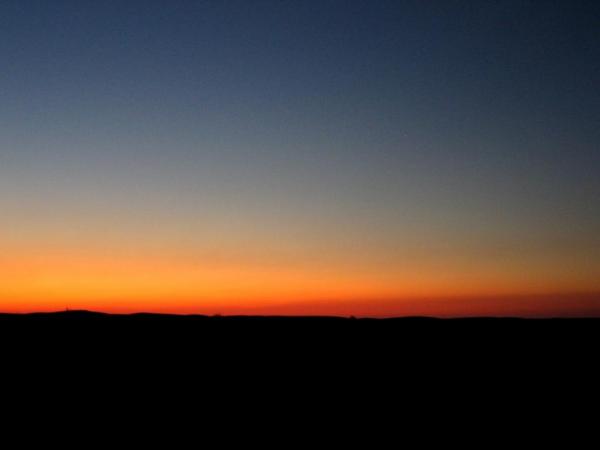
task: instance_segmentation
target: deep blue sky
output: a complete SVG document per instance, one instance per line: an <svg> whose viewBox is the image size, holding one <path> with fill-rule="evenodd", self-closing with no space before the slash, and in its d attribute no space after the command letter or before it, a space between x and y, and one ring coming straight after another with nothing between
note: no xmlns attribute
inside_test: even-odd
<svg viewBox="0 0 600 450"><path fill-rule="evenodd" d="M301 247L305 260L318 260L318 253L343 255L347 247L349 259L372 259L396 267L406 254L452 262L453 254L488 262L498 256L534 265L548 278L565 258L592 280L599 265L593 254L600 246L600 1L389 1L385 0L253 1L58 1L3 0L0 7L0 207L6 211L8 225L41 242L69 234L96 240L106 227L126 240L142 236L175 245L220 246L214 235L239 244L275 239L274 247L258 251L292 254ZM25 239L13 231L11 240Z"/></svg>

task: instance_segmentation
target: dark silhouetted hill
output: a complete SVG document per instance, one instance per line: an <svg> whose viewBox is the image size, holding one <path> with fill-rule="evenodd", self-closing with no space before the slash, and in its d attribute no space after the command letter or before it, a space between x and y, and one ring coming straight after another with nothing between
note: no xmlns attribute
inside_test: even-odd
<svg viewBox="0 0 600 450"><path fill-rule="evenodd" d="M206 349L222 346L240 347L256 345L267 346L289 345L294 346L311 346L318 350L331 346L343 351L358 351L363 348L371 348L374 352L381 348L409 351L414 348L469 348L484 344L501 348L512 346L517 348L540 344L560 346L598 342L600 335L600 319L591 318L567 319L475 318L441 319L422 317L413 317L382 319L333 317L172 315L144 313L117 315L86 311L65 311L52 313L14 314L0 314L0 336L13 341L16 335L24 340L39 338L40 342L62 341L75 345L81 342L98 343L125 342L142 339L160 346L172 343Z"/></svg>
<svg viewBox="0 0 600 450"><path fill-rule="evenodd" d="M580 374L593 373L600 341L600 319L542 319L492 318L444 319L421 317L373 319L329 317L266 317L139 314L115 315L84 311L16 315L0 314L0 337L3 367L12 369L27 367L26 373L36 382L58 373L61 379L84 383L89 379L96 379L95 386L108 380L118 385L137 386L150 376L155 384L167 380L168 389L176 388L184 379L188 388L210 392L218 385L259 394L268 386L283 385L288 395L306 384L327 387L324 391L331 392L342 386L349 399L357 388L369 393L380 388L379 395L382 399L393 389L412 393L415 383L424 383L429 390L444 381L450 390L449 380L457 380L467 385L473 380L484 384L491 377L504 382L536 384L542 378L561 370Z"/></svg>

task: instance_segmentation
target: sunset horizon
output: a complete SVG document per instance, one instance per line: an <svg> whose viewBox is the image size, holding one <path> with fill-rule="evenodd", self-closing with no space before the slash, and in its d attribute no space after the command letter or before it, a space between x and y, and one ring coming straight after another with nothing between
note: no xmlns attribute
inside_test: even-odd
<svg viewBox="0 0 600 450"><path fill-rule="evenodd" d="M507 0L461 1L366 0L282 1L128 0L39 2L8 0L0 4L0 176L0 314L84 310L118 314L142 312L170 314L395 317L600 317L600 3L591 1L553 2Z"/></svg>

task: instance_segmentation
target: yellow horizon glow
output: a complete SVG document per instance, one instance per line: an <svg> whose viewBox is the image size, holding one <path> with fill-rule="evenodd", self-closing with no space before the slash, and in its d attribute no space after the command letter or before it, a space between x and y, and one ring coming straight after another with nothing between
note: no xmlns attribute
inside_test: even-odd
<svg viewBox="0 0 600 450"><path fill-rule="evenodd" d="M15 256L3 255L0 259L0 310L6 312L52 311L66 309L87 309L111 312L157 312L218 314L255 313L371 315L376 316L429 314L443 315L503 314L512 311L535 314L556 311L569 314L569 301L574 312L596 308L600 296L583 295L600 291L592 279L582 280L555 272L554 280L549 280L547 273L520 273L518 265L511 272L505 268L453 266L449 264L445 271L437 265L401 266L383 271L350 264L333 266L313 264L279 265L221 262L150 255L139 256L122 254L110 256L105 252L37 252ZM559 300L545 306L541 299L556 295ZM565 303L564 297L574 293L584 293Z"/></svg>

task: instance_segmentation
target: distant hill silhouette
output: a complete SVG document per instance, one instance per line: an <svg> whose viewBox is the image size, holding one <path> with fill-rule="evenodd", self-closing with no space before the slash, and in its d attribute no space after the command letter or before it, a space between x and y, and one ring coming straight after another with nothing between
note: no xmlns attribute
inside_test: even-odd
<svg viewBox="0 0 600 450"><path fill-rule="evenodd" d="M117 374L126 366L130 370L142 364L146 371L153 371L158 363L160 369L167 370L173 365L201 373L214 370L227 371L228 376L246 378L250 372L258 370L262 377L285 370L287 374L302 371L320 376L336 367L339 374L373 370L391 376L418 368L440 376L459 367L471 367L476 371L486 366L488 370L510 370L514 375L540 361L551 371L557 365L587 370L588 363L593 365L600 340L600 319L544 319L486 318L441 319L420 317L381 319L332 317L167 315L147 313L117 315L86 311L64 311L54 313L0 314L0 340L3 344L3 354L19 364L35 364L38 371L56 367L85 367L94 371L110 368Z"/></svg>
<svg viewBox="0 0 600 450"><path fill-rule="evenodd" d="M509 317L475 317L441 318L421 316L414 316L383 318L366 318L331 316L310 316L232 315L228 316L191 314L186 315L151 313L142 312L127 314L114 314L84 310L67 310L55 312L39 312L18 314L12 313L0 313L0 321L5 324L10 323L70 322L77 323L96 322L115 323L120 322L132 324L149 321L162 322L171 322L203 324L211 323L220 324L234 323L255 324L280 324L314 325L318 324L351 326L358 327L374 325L378 327L423 325L448 326L490 326L495 327L514 326L518 324L522 326L548 327L578 325L600 325L600 318L531 318Z"/></svg>
<svg viewBox="0 0 600 450"><path fill-rule="evenodd" d="M182 336L194 337L218 334L223 339L239 340L240 346L246 341L262 337L302 339L306 341L332 338L337 339L352 339L359 338L365 341L387 339L392 342L406 340L424 342L435 342L440 345L453 340L473 341L487 339L509 342L520 338L551 339L559 338L565 341L572 337L596 339L600 336L600 318L566 318L544 319L502 318L492 317L441 319L428 317L407 317L380 319L366 318L315 316L236 316L177 315L148 313L118 314L72 310L50 313L12 314L0 314L0 333L27 330L33 333L45 332L53 336L77 332L79 337L110 332L112 336L141 333L148 337L159 335L163 338Z"/></svg>

